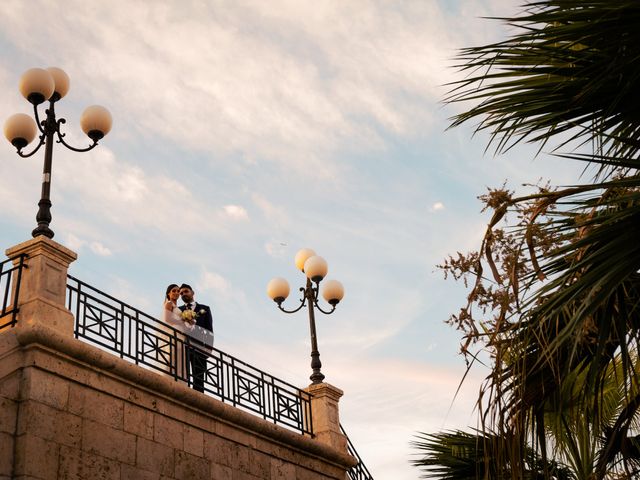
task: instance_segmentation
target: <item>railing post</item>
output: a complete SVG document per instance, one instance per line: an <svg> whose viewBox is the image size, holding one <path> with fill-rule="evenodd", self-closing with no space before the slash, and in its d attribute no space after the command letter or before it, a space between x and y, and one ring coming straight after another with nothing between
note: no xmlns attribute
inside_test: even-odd
<svg viewBox="0 0 640 480"><path fill-rule="evenodd" d="M305 391L311 395L311 412L313 420L313 429L314 435L317 440L343 452L348 454L347 445L347 439L342 433L340 427L338 403L344 392L338 388L327 383L320 383L318 384L311 384Z"/></svg>
<svg viewBox="0 0 640 480"><path fill-rule="evenodd" d="M17 323L20 328L35 324L42 324L47 326L67 335L74 336L74 321L73 314L67 309L65 304L68 266L77 258L77 254L45 236L41 235L25 242L9 248L5 251L6 255L11 258L18 257L22 254L27 256L24 262L26 267L22 273L18 305L19 309ZM18 258L13 262L19 262Z"/></svg>

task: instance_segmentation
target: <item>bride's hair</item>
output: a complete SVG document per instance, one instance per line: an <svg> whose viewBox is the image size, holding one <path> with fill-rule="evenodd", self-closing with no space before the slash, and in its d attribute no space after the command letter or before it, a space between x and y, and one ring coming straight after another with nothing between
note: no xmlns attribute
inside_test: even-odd
<svg viewBox="0 0 640 480"><path fill-rule="evenodd" d="M172 289L179 286L176 284L170 284L167 288L166 290L165 299L169 300L169 294Z"/></svg>

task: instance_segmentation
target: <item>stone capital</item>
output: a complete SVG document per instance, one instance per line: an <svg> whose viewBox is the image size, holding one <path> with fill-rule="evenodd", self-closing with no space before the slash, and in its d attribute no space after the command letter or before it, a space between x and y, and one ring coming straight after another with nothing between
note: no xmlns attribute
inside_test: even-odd
<svg viewBox="0 0 640 480"><path fill-rule="evenodd" d="M71 250L56 242L44 236L38 236L14 246L6 249L5 253L7 257L12 257L24 254L31 258L42 255L67 267L77 259L77 254Z"/></svg>
<svg viewBox="0 0 640 480"><path fill-rule="evenodd" d="M25 255L24 267L21 273L20 288L18 298L18 328L25 328L34 323L43 323L65 334L73 335L73 316L65 306L67 275L68 266L77 258L77 254L64 246L44 236L40 236L9 248L5 252L8 257L14 259L14 265L19 264L19 255ZM17 270L12 283L12 288L15 289L17 284Z"/></svg>

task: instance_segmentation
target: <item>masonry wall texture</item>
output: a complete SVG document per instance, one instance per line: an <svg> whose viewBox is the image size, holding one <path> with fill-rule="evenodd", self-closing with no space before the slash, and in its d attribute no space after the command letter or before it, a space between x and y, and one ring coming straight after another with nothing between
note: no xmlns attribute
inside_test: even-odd
<svg viewBox="0 0 640 480"><path fill-rule="evenodd" d="M345 479L347 470L356 461L343 451L275 425L204 395L159 374L142 368L41 325L32 325L23 328L17 327L0 331L0 479L114 479L168 479L263 480L289 479L312 480Z"/></svg>

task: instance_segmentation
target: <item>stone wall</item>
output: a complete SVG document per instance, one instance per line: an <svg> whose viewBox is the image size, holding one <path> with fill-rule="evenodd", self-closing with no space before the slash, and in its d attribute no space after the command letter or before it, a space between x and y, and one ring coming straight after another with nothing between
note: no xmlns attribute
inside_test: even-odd
<svg viewBox="0 0 640 480"><path fill-rule="evenodd" d="M91 346L40 325L32 325L26 328L5 329L0 335L0 479L184 479L253 480L298 479L305 480L346 479L345 471L356 462L345 452L271 423L192 390L164 376L129 363Z"/></svg>
<svg viewBox="0 0 640 480"><path fill-rule="evenodd" d="M347 453L346 440L339 430L338 401L343 392L328 384L313 385L307 390L314 395L311 402L315 437L303 436L193 390L171 378L130 363L73 337L73 317L64 304L68 264L76 259L76 254L50 239L40 236L6 250L6 256L27 255L20 292L17 326L0 330L0 479L39 480L61 479L166 480L172 479L255 480L295 479L312 480L346 479L346 471L357 462Z"/></svg>

